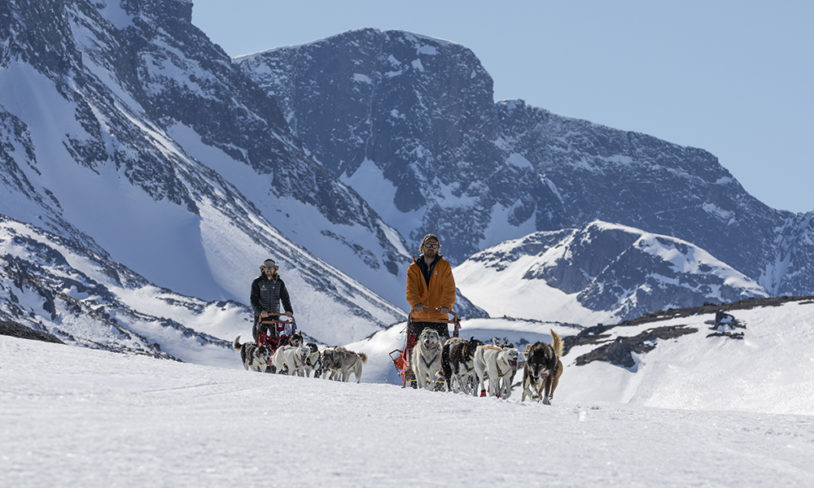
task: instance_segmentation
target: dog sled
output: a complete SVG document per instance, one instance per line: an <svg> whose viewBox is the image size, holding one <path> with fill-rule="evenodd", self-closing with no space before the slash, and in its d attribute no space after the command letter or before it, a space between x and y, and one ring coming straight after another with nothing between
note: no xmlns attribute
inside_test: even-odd
<svg viewBox="0 0 814 488"><path fill-rule="evenodd" d="M259 320L257 343L260 346L268 347L272 355L281 346L288 345L291 337L297 330L295 319L293 317L277 313L272 313Z"/></svg>
<svg viewBox="0 0 814 488"><path fill-rule="evenodd" d="M389 353L390 357L393 362L396 369L402 380L402 387L405 388L409 383L415 384L415 379L411 369L411 355L413 348L416 344L419 335L412 330L413 319L409 314L405 344L403 349L395 349ZM451 337L459 337L460 321L458 315L450 310L447 315L453 318L443 319L422 319L421 322L430 323L447 324L447 328L452 323L453 329ZM430 310L440 311L438 308Z"/></svg>

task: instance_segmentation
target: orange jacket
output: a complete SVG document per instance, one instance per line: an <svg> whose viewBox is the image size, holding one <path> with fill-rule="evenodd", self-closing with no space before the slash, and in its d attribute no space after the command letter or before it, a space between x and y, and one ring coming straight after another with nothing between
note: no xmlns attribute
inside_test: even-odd
<svg viewBox="0 0 814 488"><path fill-rule="evenodd" d="M439 255L438 260L429 281L429 287L418 264L414 260L408 268L406 286L406 298L411 308L420 303L429 308L436 308L443 306L452 309L456 296L456 287L449 262ZM435 311L425 311L413 314L413 319L417 321L424 319L449 319L448 315Z"/></svg>

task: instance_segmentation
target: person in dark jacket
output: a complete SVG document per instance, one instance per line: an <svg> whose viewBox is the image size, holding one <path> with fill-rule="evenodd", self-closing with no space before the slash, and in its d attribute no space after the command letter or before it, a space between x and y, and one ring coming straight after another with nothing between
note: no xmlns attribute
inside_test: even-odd
<svg viewBox="0 0 814 488"><path fill-rule="evenodd" d="M283 281L277 273L278 267L273 259L266 259L260 269L262 274L252 282L250 300L254 313L254 319L253 336L256 343L259 331L258 326L259 321L271 314L280 314L280 302L282 302L285 316L293 317L293 311L290 300L289 294Z"/></svg>

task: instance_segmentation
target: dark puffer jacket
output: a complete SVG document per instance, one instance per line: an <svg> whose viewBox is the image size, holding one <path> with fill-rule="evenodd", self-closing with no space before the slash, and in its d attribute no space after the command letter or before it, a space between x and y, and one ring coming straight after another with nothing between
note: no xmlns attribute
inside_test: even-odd
<svg viewBox="0 0 814 488"><path fill-rule="evenodd" d="M280 279L279 275L275 275L272 279L268 279L264 274L252 281L250 301L254 311L255 323L261 312L280 313L280 302L282 301L283 307L286 312L293 313L288 292L282 279Z"/></svg>

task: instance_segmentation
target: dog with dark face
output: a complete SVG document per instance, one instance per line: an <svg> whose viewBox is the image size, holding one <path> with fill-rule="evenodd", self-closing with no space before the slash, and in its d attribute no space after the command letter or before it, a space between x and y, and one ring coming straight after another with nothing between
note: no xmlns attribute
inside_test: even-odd
<svg viewBox="0 0 814 488"><path fill-rule="evenodd" d="M563 352L563 340L551 329L552 341L551 345L539 341L527 347L525 351L526 361L523 377L523 393L520 401L524 401L528 393L531 400L541 401L545 404L549 405L558 384L559 379L563 371L563 366L560 358Z"/></svg>
<svg viewBox="0 0 814 488"><path fill-rule="evenodd" d="M309 342L305 344L309 349L309 353L306 360L305 369L305 375L310 376L312 371L316 372L315 373L314 377L318 377L321 373L322 368L321 359L321 354L316 343Z"/></svg>
<svg viewBox="0 0 814 488"><path fill-rule="evenodd" d="M265 372L269 365L269 360L271 356L271 350L265 346L259 346L253 342L249 342L242 344L239 343L240 336L237 336L233 343L233 348L240 351L242 361L246 370L251 370L259 372Z"/></svg>
<svg viewBox="0 0 814 488"><path fill-rule="evenodd" d="M446 385L447 390L456 392L458 391L453 389L452 379L452 366L450 362L450 354L455 345L460 343L464 343L467 341L463 338L457 337L452 337L443 342L441 356L441 364L442 372Z"/></svg>
<svg viewBox="0 0 814 488"><path fill-rule="evenodd" d="M483 345L482 341L475 339L472 337L468 341L462 338L451 338L445 342L442 354L442 366L445 379L448 389L454 392L462 392L466 394L471 394L472 390L476 387L477 379L474 369L474 357L475 351L478 345Z"/></svg>
<svg viewBox="0 0 814 488"><path fill-rule="evenodd" d="M303 344L303 338L302 334L298 331L293 333L292 333L288 340L288 345L295 347L298 347Z"/></svg>

